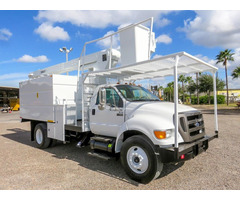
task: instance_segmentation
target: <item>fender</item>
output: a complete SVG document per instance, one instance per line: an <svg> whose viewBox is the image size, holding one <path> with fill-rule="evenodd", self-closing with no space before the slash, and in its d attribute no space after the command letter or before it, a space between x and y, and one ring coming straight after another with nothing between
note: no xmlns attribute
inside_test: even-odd
<svg viewBox="0 0 240 200"><path fill-rule="evenodd" d="M126 133L128 131L138 132L146 136L149 140L153 142L153 134L152 136L151 131L147 130L145 127L138 124L133 123L129 123L132 125L130 127L128 122L131 120L129 120L127 121L123 124L119 130L118 134L117 135L115 148L115 152L118 153L120 152L123 142L124 137L124 133Z"/></svg>
<svg viewBox="0 0 240 200"><path fill-rule="evenodd" d="M125 121L119 130L118 134L117 135L115 146L115 153L119 153L121 149L123 142L123 133L127 131L128 129L126 122Z"/></svg>
<svg viewBox="0 0 240 200"><path fill-rule="evenodd" d="M153 113L149 113L145 112L144 114L135 114L134 116L123 123L118 132L115 145L115 152L118 153L122 150L121 149L123 143L124 135L127 131L131 131L140 133L144 135L155 145L167 145L174 144L174 137L171 137L166 139L160 140L156 138L153 132L154 130L163 129L171 129L175 128L173 122L169 122L169 120L168 119L157 116L154 117ZM178 132L179 141L183 143L183 140L180 134ZM147 116L152 116L150 117Z"/></svg>
<svg viewBox="0 0 240 200"><path fill-rule="evenodd" d="M122 127L124 128L120 130L116 139L115 149L115 153L119 153L121 150L122 144L123 146L124 133L126 133L128 131L137 132L141 133L141 134L146 136L149 140L151 140L148 136L148 134L141 129L137 128L139 129L134 128L136 129L127 129L127 128L124 124Z"/></svg>

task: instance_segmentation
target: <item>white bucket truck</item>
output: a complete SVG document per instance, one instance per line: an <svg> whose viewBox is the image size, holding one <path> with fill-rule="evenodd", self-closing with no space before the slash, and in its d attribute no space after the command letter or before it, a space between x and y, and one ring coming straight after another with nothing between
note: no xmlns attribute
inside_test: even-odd
<svg viewBox="0 0 240 200"><path fill-rule="evenodd" d="M73 137L79 141L77 147L82 147L90 144L91 150L90 154L107 160L110 156L120 155L122 165L128 175L138 182L147 183L160 175L164 163L186 161L207 150L209 141L218 136L217 110L216 99L216 82L215 75L217 68L199 59L184 52L177 53L152 59L150 59L151 52L155 51L155 36L152 31L153 18L131 25L103 38L85 43L81 56L71 61L46 68L29 74L29 80L20 83L20 114L22 122L31 121L31 140L36 142L38 148L46 148L56 141L70 142ZM201 112L191 107L178 104L178 74L198 73L206 71L212 72L214 79L214 92L215 112L214 116L215 132L208 136L205 131L203 116ZM167 76L174 76L174 103L161 101L145 88L134 85L135 81ZM110 39L110 48L93 54L85 55L87 45L105 39ZM120 50L112 49L112 40L117 34L120 39ZM75 70L79 70L76 76L60 75ZM143 26L145 22L150 22L150 28ZM118 62L121 57L121 67Z"/></svg>

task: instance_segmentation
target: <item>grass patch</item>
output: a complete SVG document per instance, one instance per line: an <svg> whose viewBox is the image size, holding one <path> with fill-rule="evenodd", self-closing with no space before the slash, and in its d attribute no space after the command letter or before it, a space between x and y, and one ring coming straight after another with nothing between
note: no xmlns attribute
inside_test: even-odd
<svg viewBox="0 0 240 200"><path fill-rule="evenodd" d="M230 103L227 107L227 104L219 104L217 105L218 109L237 109L237 107L236 103ZM214 109L214 104L209 104L211 105L205 104L207 105L200 104L202 105L189 105L195 108L206 109Z"/></svg>

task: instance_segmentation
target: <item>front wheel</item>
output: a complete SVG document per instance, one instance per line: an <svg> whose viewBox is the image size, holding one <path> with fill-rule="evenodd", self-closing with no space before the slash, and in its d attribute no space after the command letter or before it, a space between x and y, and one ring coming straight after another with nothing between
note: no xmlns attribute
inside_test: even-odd
<svg viewBox="0 0 240 200"><path fill-rule="evenodd" d="M159 159L155 153L152 145L144 136L136 135L138 136L133 136L127 139L123 144L121 152L121 162L123 167L126 172L133 180L146 184L148 183L159 176L162 170L163 166Z"/></svg>
<svg viewBox="0 0 240 200"><path fill-rule="evenodd" d="M47 129L46 124L42 123L40 123L36 125L34 131L34 138L38 148L44 149L45 148L49 147L51 140L51 139L47 137Z"/></svg>

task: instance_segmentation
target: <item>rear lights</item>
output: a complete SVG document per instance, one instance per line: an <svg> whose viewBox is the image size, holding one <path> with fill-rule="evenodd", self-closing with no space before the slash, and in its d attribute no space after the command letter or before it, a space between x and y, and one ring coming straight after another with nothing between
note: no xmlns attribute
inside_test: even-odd
<svg viewBox="0 0 240 200"><path fill-rule="evenodd" d="M180 159L184 159L185 157L184 153L183 155L180 156Z"/></svg>

